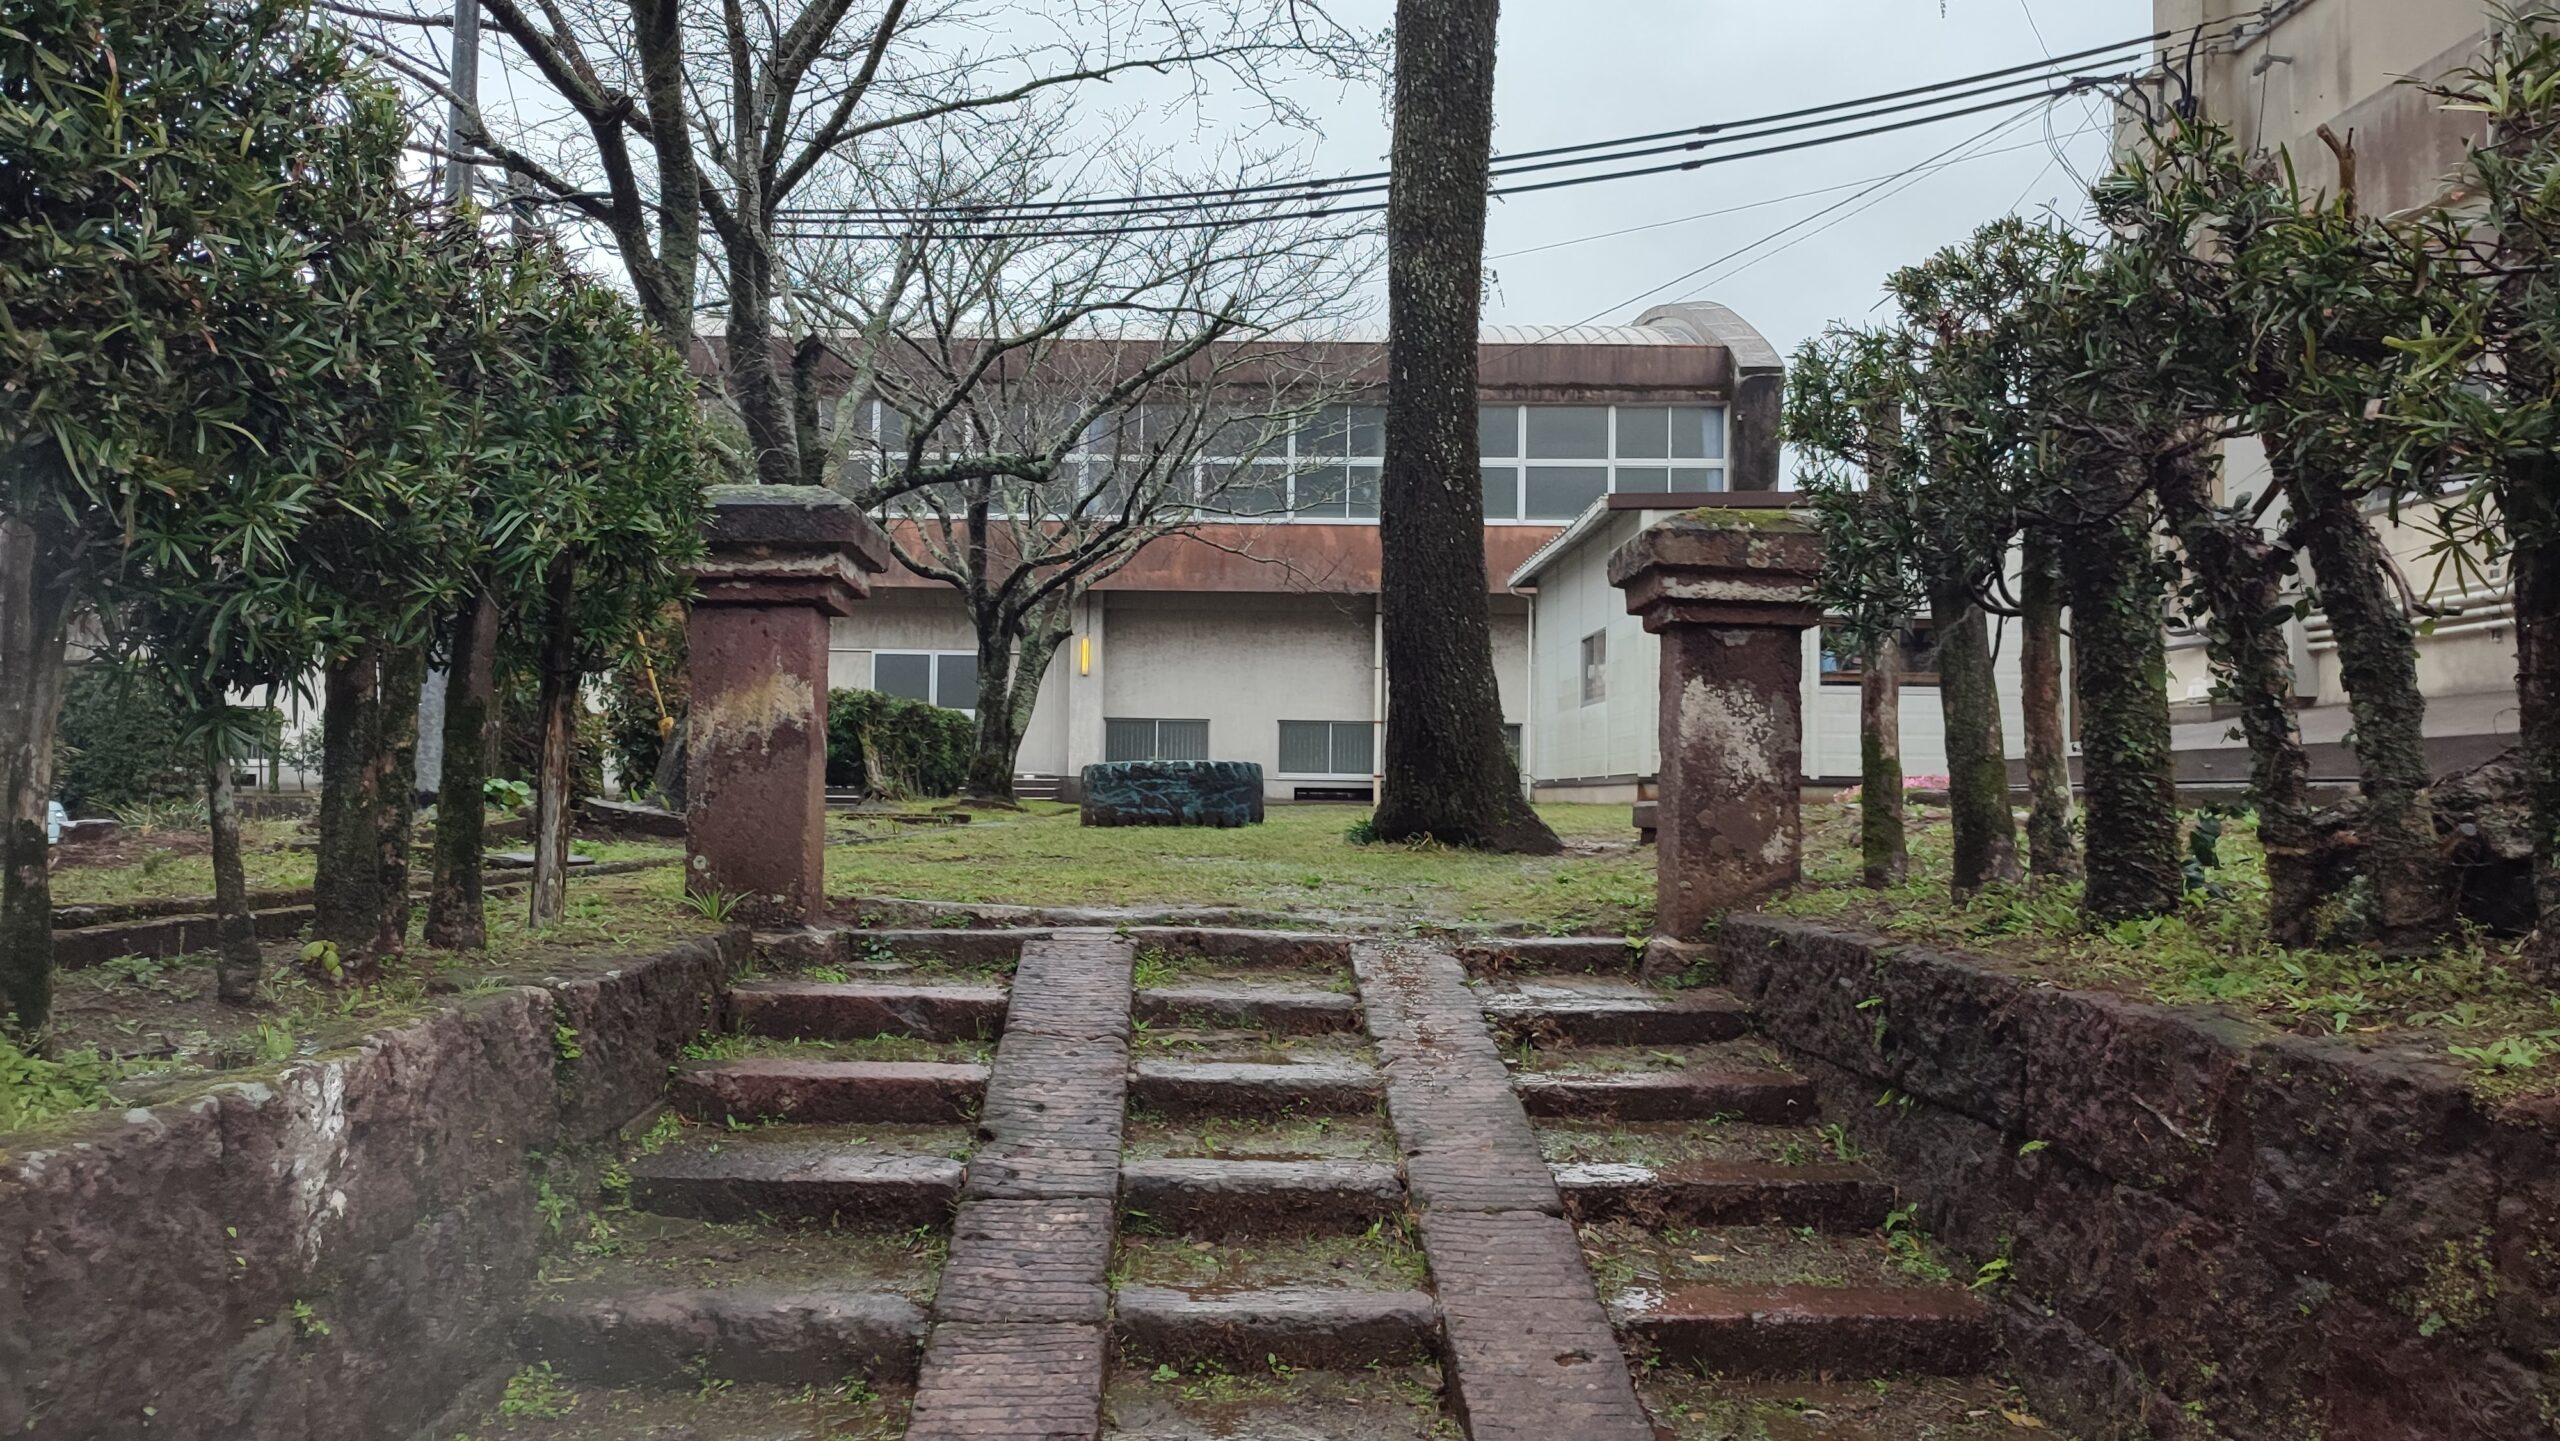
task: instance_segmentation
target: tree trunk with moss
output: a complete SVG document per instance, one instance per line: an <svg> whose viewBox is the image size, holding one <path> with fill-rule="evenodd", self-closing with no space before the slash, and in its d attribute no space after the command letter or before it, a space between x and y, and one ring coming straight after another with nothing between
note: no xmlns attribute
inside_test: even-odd
<svg viewBox="0 0 2560 1441"><path fill-rule="evenodd" d="M976 732L965 790L972 800L1012 806L1019 751L1049 666L1072 631L1066 622L1068 603L1042 606L1024 622L983 626L977 671Z"/></svg>
<svg viewBox="0 0 2560 1441"><path fill-rule="evenodd" d="M2062 602L2051 542L2041 531L2029 530L2024 537L2020 597L2021 619L2021 706L2030 807L2027 829L2030 874L2042 880L2069 880L2082 872L2071 830L2072 790L2066 730L2063 717Z"/></svg>
<svg viewBox="0 0 2560 1441"><path fill-rule="evenodd" d="M490 722L495 696L495 659L499 616L494 598L482 592L466 603L453 623L448 687L443 722L443 762L439 782L433 877L424 929L426 943L441 948L475 950L486 946L485 887L485 790Z"/></svg>
<svg viewBox="0 0 2560 1441"><path fill-rule="evenodd" d="M556 924L564 915L570 831L571 776L578 683L574 605L576 568L569 555L554 559L545 582L544 630L540 649L537 721L539 744L531 841L534 863L530 887L529 920L535 928Z"/></svg>
<svg viewBox="0 0 2560 1441"><path fill-rule="evenodd" d="M2162 574L2150 538L2150 508L2138 501L2112 517L2070 527L2057 535L2062 589L2071 614L2072 658L2083 759L2084 832L2087 854L2099 861L2088 868L2082 912L2091 925L2170 913L2181 903L2184 882L2167 698Z"/></svg>
<svg viewBox="0 0 2560 1441"><path fill-rule="evenodd" d="M413 798L417 700L423 681L423 657L418 651L395 651L370 643L323 668L322 791L317 823L313 934L335 945L350 974L361 978L373 969L359 960L402 949L409 914L408 855Z"/></svg>
<svg viewBox="0 0 2560 1441"><path fill-rule="evenodd" d="M1952 891L1959 899L1989 885L2019 878L2016 823L2010 803L2002 725L1986 615L1969 591L1944 578L1931 579L1929 601L1938 648L1938 673L1949 781L1953 855Z"/></svg>
<svg viewBox="0 0 2560 1441"><path fill-rule="evenodd" d="M2552 529L2553 516L2543 515L2515 528L2518 541L2514 555L2514 605L2518 631L2519 729L2535 835L2534 879L2537 928L2525 949L2528 970L2546 985L2560 986L2560 532ZM2560 476L2540 465L2543 496L2560 495Z"/></svg>
<svg viewBox="0 0 2560 1441"><path fill-rule="evenodd" d="M1519 772L1504 743L1500 696L1492 659L1482 486L1477 461L1477 371L1488 166L1494 115L1496 0L1401 0L1397 8L1392 173L1387 221L1389 346L1381 543L1386 669L1391 687L1376 830L1386 840L1433 838L1452 845L1503 852L1553 854L1562 845L1522 795Z"/></svg>
<svg viewBox="0 0 2560 1441"><path fill-rule="evenodd" d="M2421 954L2440 947L2454 929L2453 884L2437 835L2428 789L2433 779L2424 740L2425 700L2418 684L2415 622L2397 602L2387 575L2387 559L2379 537L2351 493L2318 468L2295 466L2284 475L2317 587L2319 604L2330 622L2354 731L2356 755L2369 808L2363 834L2376 897L2381 944L2391 954Z"/></svg>
<svg viewBox="0 0 2560 1441"><path fill-rule="evenodd" d="M38 1036L50 1020L53 968L48 826L56 735L67 676L66 648L70 595L48 561L48 547L33 524L0 516L0 791L5 791L0 834L0 1021L10 1021L21 1036Z"/></svg>
<svg viewBox="0 0 2560 1441"><path fill-rule="evenodd" d="M2199 456L2167 462L2156 473L2153 487L2210 611L2208 630L2210 653L2231 687L2251 761L2251 801L2256 810L2269 888L2267 930L2277 945L2302 946L2314 939L2314 915L2322 890L2312 861L2315 844L2307 760L2295 712L2296 681L2285 626L2292 613L2281 592L2288 561L2245 514L2215 506L2210 495L2208 464Z"/></svg>
<svg viewBox="0 0 2560 1441"><path fill-rule="evenodd" d="M1898 886L1908 875L1903 766L1899 734L1899 704L1902 681L1902 647L1897 636L1888 632L1867 645L1861 654L1860 694L1862 771L1859 801L1864 885L1880 889Z"/></svg>
<svg viewBox="0 0 2560 1441"><path fill-rule="evenodd" d="M232 759L220 729L210 729L206 741L207 804L216 924L217 952L216 974L218 999L232 1005L254 1004L263 975L263 958L248 900L241 821L236 804Z"/></svg>

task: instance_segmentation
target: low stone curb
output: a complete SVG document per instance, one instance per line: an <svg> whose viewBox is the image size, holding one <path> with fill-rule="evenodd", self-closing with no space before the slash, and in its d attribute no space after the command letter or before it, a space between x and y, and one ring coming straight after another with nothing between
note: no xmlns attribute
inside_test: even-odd
<svg viewBox="0 0 2560 1441"><path fill-rule="evenodd" d="M1353 1233L1402 1210L1404 1187L1394 1167L1380 1163L1167 1159L1125 1162L1121 1170L1121 1201L1127 1212L1143 1216L1155 1230L1201 1238Z"/></svg>
<svg viewBox="0 0 2560 1441"><path fill-rule="evenodd" d="M1522 1103L1532 1117L1560 1119L1611 1120L1621 1122L1703 1120L1720 1115L1758 1124L1785 1125L1806 1121L1814 1113L1813 1083L1801 1076L1783 1072L1681 1070L1616 1074L1520 1074L1514 1082Z"/></svg>
<svg viewBox="0 0 2560 1441"><path fill-rule="evenodd" d="M732 1029L748 1034L780 1039L851 1040L890 1035L940 1042L991 1039L1002 1029L1008 997L1002 988L974 986L905 986L768 981L737 984L728 994Z"/></svg>
<svg viewBox="0 0 2560 1441"><path fill-rule="evenodd" d="M974 1119L989 1077L987 1067L963 1064L812 1061L755 1059L686 1064L678 1068L669 1085L670 1104L687 1119L714 1123L784 1120L806 1123L944 1123Z"/></svg>
<svg viewBox="0 0 2560 1441"><path fill-rule="evenodd" d="M1381 1074L1370 1067L1330 1062L1290 1064L1142 1061L1132 1071L1129 1092L1131 1103L1170 1118L1207 1116L1273 1118L1291 1115L1347 1115L1375 1110L1386 1092Z"/></svg>
<svg viewBox="0 0 2560 1441"><path fill-rule="evenodd" d="M1703 1366L1727 1375L1865 1378L1909 1373L1963 1375L1987 1367L1994 1351L1989 1311L1967 1291L1939 1288L1844 1288L1781 1286L1764 1288L1687 1287L1619 1316L1628 1336L1668 1363Z"/></svg>
<svg viewBox="0 0 2560 1441"><path fill-rule="evenodd" d="M698 1386L705 1379L784 1385L838 1385L855 1376L874 1383L902 1383L914 1377L925 1322L922 1307L892 1294L724 1286L705 1290L578 1294L538 1305L516 1328L519 1349L574 1379L606 1385Z"/></svg>
<svg viewBox="0 0 2560 1441"><path fill-rule="evenodd" d="M630 1165L630 1204L643 1211L722 1222L747 1222L766 1218L873 1227L904 1228L944 1222L961 1189L963 1165L946 1157L866 1153L834 1143L749 1135L725 1137L718 1147L690 1146L636 1159Z"/></svg>

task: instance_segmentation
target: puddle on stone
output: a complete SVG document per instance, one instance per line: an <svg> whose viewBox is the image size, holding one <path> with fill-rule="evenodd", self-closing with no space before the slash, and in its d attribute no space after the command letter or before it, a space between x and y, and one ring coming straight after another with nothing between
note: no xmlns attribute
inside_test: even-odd
<svg viewBox="0 0 2560 1441"><path fill-rule="evenodd" d="M1441 1372L1434 1366L1385 1367L1354 1372L1295 1370L1244 1373L1205 1363L1190 1369L1122 1367L1110 1376L1105 1401L1105 1436L1123 1441L1224 1441L1224 1437L1257 1441L1456 1441L1463 1433L1443 1406Z"/></svg>

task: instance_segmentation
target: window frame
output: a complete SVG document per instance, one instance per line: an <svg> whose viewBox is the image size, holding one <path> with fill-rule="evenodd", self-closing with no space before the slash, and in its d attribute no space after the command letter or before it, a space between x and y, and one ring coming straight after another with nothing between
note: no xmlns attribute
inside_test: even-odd
<svg viewBox="0 0 2560 1441"><path fill-rule="evenodd" d="M1580 640L1579 708L1605 704L1607 699L1608 631L1604 628L1585 634Z"/></svg>
<svg viewBox="0 0 2560 1441"><path fill-rule="evenodd" d="M1368 778L1375 775L1376 753L1375 722L1370 720L1326 720L1285 719L1275 722L1275 734L1281 742L1275 751L1274 776L1311 779ZM1292 770L1279 762L1286 755L1285 726L1326 726L1326 761L1329 768L1321 770ZM1341 737L1347 730L1358 735L1369 756L1369 764L1357 769L1341 768Z"/></svg>
<svg viewBox="0 0 2560 1441"><path fill-rule="evenodd" d="M926 659L929 695L923 699L925 703L975 717L975 667L978 654L973 650L936 650L907 647L875 647L870 650L871 662L870 684L864 688L885 694L879 683L879 660L884 657L921 657ZM964 658L970 662L972 681L967 705L951 705L940 699L943 677L942 661L947 658Z"/></svg>
<svg viewBox="0 0 2560 1441"><path fill-rule="evenodd" d="M1538 469L1599 470L1605 473L1602 495L1722 493L1731 490L1732 413L1729 401L1672 404L1573 406L1479 404L1479 475L1488 492L1498 489L1495 476L1508 473L1512 499L1507 509L1488 502L1487 524L1557 525L1571 522L1577 515L1529 514L1530 477ZM1679 411L1712 412L1717 429L1717 456L1642 456L1621 454L1621 416L1630 411L1663 412L1666 419L1664 451L1678 452L1677 428L1666 423ZM1604 456L1530 456L1529 423L1533 411L1557 409L1606 409ZM1487 455L1483 435L1494 412L1508 410L1511 416L1512 432L1507 455ZM1622 484L1621 476L1662 477L1663 488Z"/></svg>
<svg viewBox="0 0 2560 1441"><path fill-rule="evenodd" d="M1201 726L1202 756L1196 758L1186 757L1181 760L1206 760L1212 757L1210 719L1197 717L1107 717L1105 721L1105 762L1136 764L1168 761L1163 754L1162 727L1167 724ZM1142 757L1113 757L1110 746L1114 727L1143 724L1150 727L1149 755Z"/></svg>

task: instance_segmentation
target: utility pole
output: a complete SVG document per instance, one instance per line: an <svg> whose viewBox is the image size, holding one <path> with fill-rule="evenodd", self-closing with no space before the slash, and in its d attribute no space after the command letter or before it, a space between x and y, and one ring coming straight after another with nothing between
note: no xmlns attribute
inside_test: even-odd
<svg viewBox="0 0 2560 1441"><path fill-rule="evenodd" d="M450 107L446 137L447 161L446 200L455 204L471 196L473 166L458 158L467 151L463 133L471 111L476 111L477 104L481 17L479 0L455 0L453 49L451 59L451 86L455 99Z"/></svg>

